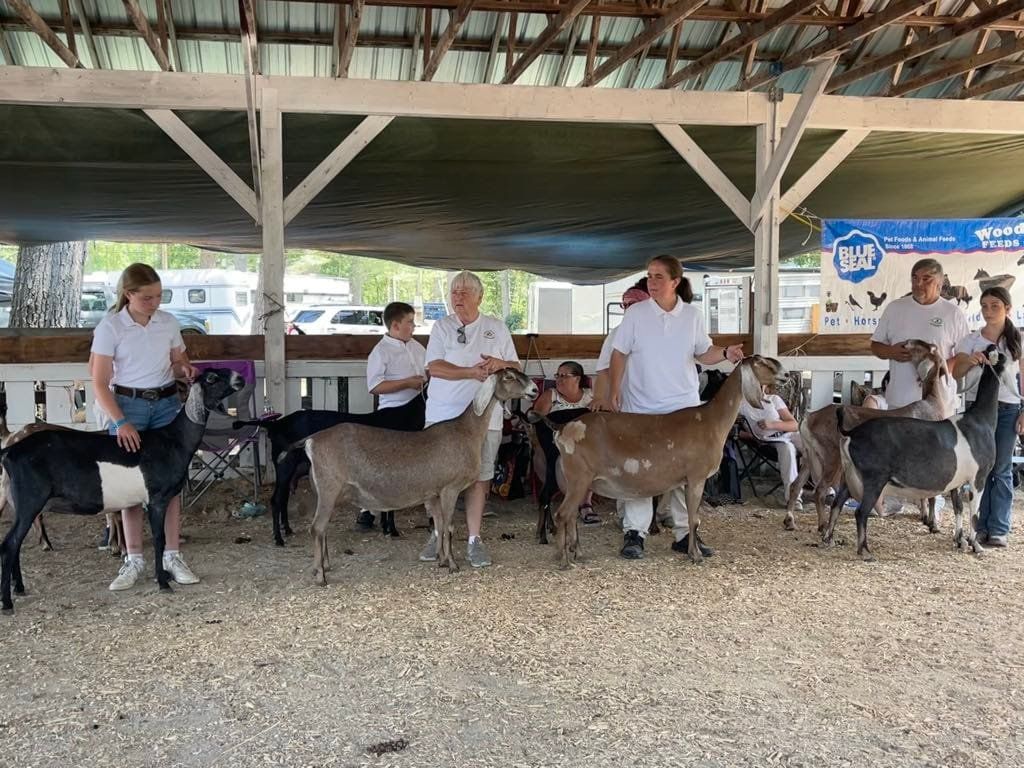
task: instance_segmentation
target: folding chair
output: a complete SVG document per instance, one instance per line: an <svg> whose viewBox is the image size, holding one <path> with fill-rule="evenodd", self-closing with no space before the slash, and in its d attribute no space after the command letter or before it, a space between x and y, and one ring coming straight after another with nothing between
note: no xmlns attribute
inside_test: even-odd
<svg viewBox="0 0 1024 768"><path fill-rule="evenodd" d="M246 421L256 419L256 375L254 361L227 360L193 363L200 372L212 368L227 368L236 372L243 378L245 386L225 401L226 414L215 411L210 413L202 441L194 457L183 494L183 507L191 507L217 482L232 476L252 481L252 503L258 503L261 482L260 429L257 425L233 429L234 420ZM248 467L243 468L241 460L246 447L252 451L251 474Z"/></svg>
<svg viewBox="0 0 1024 768"><path fill-rule="evenodd" d="M755 437L754 433L745 417L740 416L733 428L730 438L734 443L735 451L740 463L740 483L746 479L755 497L762 501L763 496L769 496L783 485L778 460L777 448L770 442L760 440ZM758 494L753 478L753 473L766 466L771 469L779 478L772 488L765 494Z"/></svg>

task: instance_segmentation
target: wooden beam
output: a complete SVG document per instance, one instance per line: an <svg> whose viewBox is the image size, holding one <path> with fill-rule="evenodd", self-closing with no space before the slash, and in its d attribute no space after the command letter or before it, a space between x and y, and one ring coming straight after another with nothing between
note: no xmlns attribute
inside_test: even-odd
<svg viewBox="0 0 1024 768"><path fill-rule="evenodd" d="M345 34L340 49L338 64L337 77L342 78L347 78L362 15L364 8L364 0L352 0L346 26Z"/></svg>
<svg viewBox="0 0 1024 768"><path fill-rule="evenodd" d="M440 36L428 62L424 69L421 79L425 81L432 80L438 69L442 59L447 53L468 16L475 0L461 0L458 7L450 15L448 24L441 36Z"/></svg>
<svg viewBox="0 0 1024 768"><path fill-rule="evenodd" d="M137 0L121 0L129 17L142 36L158 65L161 70L168 71L172 69L169 61L150 25L146 16L140 7Z"/></svg>
<svg viewBox="0 0 1024 768"><path fill-rule="evenodd" d="M593 73L596 63L600 33L601 16L594 16L591 18L590 37L586 57L586 61L585 74L589 76Z"/></svg>
<svg viewBox="0 0 1024 768"><path fill-rule="evenodd" d="M489 84L493 81L501 39L502 31L507 29L508 21L508 14L504 12L497 14L494 31L491 40L491 46L489 50L484 72L483 82Z"/></svg>
<svg viewBox="0 0 1024 768"><path fill-rule="evenodd" d="M748 78L741 82L737 89L746 90L760 86L772 81L785 72L804 66L811 62L843 50L853 43L874 33L880 29L906 18L926 6L933 4L936 0L897 0L883 10L864 19L844 29L830 31L824 41L801 50L789 57L785 58L769 72L762 73L752 78Z"/></svg>
<svg viewBox="0 0 1024 768"><path fill-rule="evenodd" d="M1024 52L1024 37L1009 45L1005 45L995 49L946 63L945 65L923 75L890 88L885 95L891 97L901 96L932 84L944 81L949 78L976 68L981 67Z"/></svg>
<svg viewBox="0 0 1024 768"><path fill-rule="evenodd" d="M908 47L874 58L835 76L826 88L826 93L831 93L852 83L942 47L993 23L999 19L1009 16L1024 10L1024 0L1007 0L991 8L966 19L952 27L926 35Z"/></svg>
<svg viewBox="0 0 1024 768"><path fill-rule="evenodd" d="M837 63L837 58L831 58L816 64L800 95L798 103L782 133L781 140L772 152L771 159L763 176L759 176L754 196L751 201L751 215L750 228L754 231L765 214L774 194L772 191L778 187L803 134L808 126L811 110L815 102L820 96Z"/></svg>
<svg viewBox="0 0 1024 768"><path fill-rule="evenodd" d="M241 25L243 53L248 52L251 72L255 75L261 73L261 66L259 54L259 41L257 33L258 25L254 0L239 0L239 8L241 15Z"/></svg>
<svg viewBox="0 0 1024 768"><path fill-rule="evenodd" d="M261 215L263 243L259 282L265 298L256 304L263 307L263 319L265 374L266 391L272 407L279 413L284 413L286 365L284 310L285 301L284 290L285 255L284 232L282 114L278 106L277 93L273 88L261 91L261 136L263 192ZM359 13L353 14L352 25L356 27Z"/></svg>
<svg viewBox="0 0 1024 768"><path fill-rule="evenodd" d="M643 30L627 43L614 55L608 59L590 75L584 78L578 85L582 86L591 86L599 83L636 55L641 49L648 47L668 31L674 29L708 0L679 0L659 19L647 24Z"/></svg>
<svg viewBox="0 0 1024 768"><path fill-rule="evenodd" d="M254 191L204 142L172 111L161 109L144 109L145 114L155 123L202 169L257 222L260 220Z"/></svg>
<svg viewBox="0 0 1024 768"><path fill-rule="evenodd" d="M0 54L2 54L4 60L4 64L10 66L16 66L17 64L2 24L0 24Z"/></svg>
<svg viewBox="0 0 1024 768"><path fill-rule="evenodd" d="M7 0L7 5L13 9L22 19L69 68L83 68L82 64L75 53L66 45L57 36L29 4L24 0ZM9 52L5 52L5 59Z"/></svg>
<svg viewBox="0 0 1024 768"><path fill-rule="evenodd" d="M182 59L181 50L179 44L176 24L174 20L172 0L155 0L159 3L163 3L165 11L165 16L169 40L169 45L170 53L173 57L173 70L181 72L186 70Z"/></svg>
<svg viewBox="0 0 1024 768"><path fill-rule="evenodd" d="M962 89L953 98L960 99L972 99L1006 88L1024 83L1024 71L1017 71L1008 73L1000 77L993 78Z"/></svg>
<svg viewBox="0 0 1024 768"><path fill-rule="evenodd" d="M255 77L258 72L256 58L256 21L253 0L239 0L240 26L240 35L245 82L246 106L253 188L257 213L261 210L261 192L262 188L261 169L261 155L259 141L259 131L256 111L257 91Z"/></svg>
<svg viewBox="0 0 1024 768"><path fill-rule="evenodd" d="M745 226L749 227L750 217L750 203L731 181L696 143L682 127L676 124L656 124L655 127L662 136L718 196L721 200Z"/></svg>
<svg viewBox="0 0 1024 768"><path fill-rule="evenodd" d="M782 211L788 213L797 210L803 202L865 139L871 133L866 130L851 130L843 133L831 147L782 195L779 205Z"/></svg>
<svg viewBox="0 0 1024 768"><path fill-rule="evenodd" d="M506 40L505 63L505 77L510 72L514 63L514 57L517 33L517 13L511 12L509 19L509 29Z"/></svg>
<svg viewBox="0 0 1024 768"><path fill-rule="evenodd" d="M345 30L347 26L345 22L348 11L346 5L337 5L334 10L334 22L332 28L331 76L335 78L339 76L342 49L346 36ZM418 43L418 36L414 41L414 50Z"/></svg>
<svg viewBox="0 0 1024 768"><path fill-rule="evenodd" d="M673 29L670 39L668 53L665 60L665 71L663 79L668 77L676 68L679 51L679 45L682 29L682 25L676 25Z"/></svg>
<svg viewBox="0 0 1024 768"><path fill-rule="evenodd" d="M546 50L562 31L566 29L592 0L570 0L560 13L551 20L545 29L528 49L520 56L502 81L502 85L514 83L539 56Z"/></svg>
<svg viewBox="0 0 1024 768"><path fill-rule="evenodd" d="M165 15L165 8L163 4L160 0L156 0L155 4L157 16L157 25L156 33L162 49L166 55L170 58L168 46L168 36Z"/></svg>
<svg viewBox="0 0 1024 768"><path fill-rule="evenodd" d="M991 35L994 34L991 30L983 29L978 34L976 42L973 48L973 55L981 54L988 47L988 43ZM970 69L964 76L963 88L969 88L978 70L979 69Z"/></svg>
<svg viewBox="0 0 1024 768"><path fill-rule="evenodd" d="M913 41L914 36L918 33L912 28L906 27L902 34L899 50L906 49ZM904 67L904 62L899 62L893 69L890 84L894 85L898 83Z"/></svg>
<svg viewBox="0 0 1024 768"><path fill-rule="evenodd" d="M574 21L570 29L555 78L551 85L560 87L565 85L568 74L574 55L576 46L585 20L581 17L577 17Z"/></svg>
<svg viewBox="0 0 1024 768"><path fill-rule="evenodd" d="M756 41L748 47L744 53L742 68L741 67L740 81L750 77L754 66L758 47L758 42ZM749 9L752 11L761 11L767 6L767 0L749 0Z"/></svg>
<svg viewBox="0 0 1024 768"><path fill-rule="evenodd" d="M753 126L763 123L768 98L765 93L545 88L390 80L336 79L263 75L256 79L260 88L277 88L282 109L285 113L411 116L439 119L514 120L573 123L722 125ZM239 75L0 66L0 103L69 108L76 107L245 111L244 78ZM815 102L808 128L832 130L864 129L920 133L1024 134L1024 105L1010 102L911 99L896 103L883 99L824 95ZM796 95L786 95L780 106L781 122L787 124L799 100Z"/></svg>
<svg viewBox="0 0 1024 768"><path fill-rule="evenodd" d="M631 68L625 84L626 88L631 89L635 88L640 75L650 46L645 46L633 60L630 66Z"/></svg>
<svg viewBox="0 0 1024 768"><path fill-rule="evenodd" d="M420 52L425 10L419 9L416 13L413 22L414 31L412 44L408 80L417 80L417 74L420 61ZM365 37L359 39L359 43L365 41Z"/></svg>
<svg viewBox="0 0 1024 768"><path fill-rule="evenodd" d="M789 0L791 1L760 21L751 24L744 33L737 35L719 47L665 79L658 88L672 88L690 78L698 76L718 63L735 55L785 24L790 23L791 19L814 5L815 0Z"/></svg>
<svg viewBox="0 0 1024 768"><path fill-rule="evenodd" d="M309 175L292 190L284 200L284 208L283 221L286 226L375 138L393 121L394 117L369 116L364 119Z"/></svg>
<svg viewBox="0 0 1024 768"><path fill-rule="evenodd" d="M425 69L431 54L433 27L432 8L429 7L425 9L424 16L423 47L423 65Z"/></svg>
<svg viewBox="0 0 1024 768"><path fill-rule="evenodd" d="M75 37L74 25L72 19L69 0L59 0L64 31L68 47L78 58L78 52Z"/></svg>
<svg viewBox="0 0 1024 768"><path fill-rule="evenodd" d="M778 214L779 186L780 174L775 176L773 186L764 186L771 182L773 161L782 149L784 138L780 141L780 125L777 102L769 101L764 123L756 127L755 134L755 172L758 180L757 191L751 205L751 225L754 235L754 267L753 274L754 290L752 303L751 328L754 353L774 357L778 355L779 299L779 282L780 230ZM764 215L756 217L754 205L761 199L766 201Z"/></svg>

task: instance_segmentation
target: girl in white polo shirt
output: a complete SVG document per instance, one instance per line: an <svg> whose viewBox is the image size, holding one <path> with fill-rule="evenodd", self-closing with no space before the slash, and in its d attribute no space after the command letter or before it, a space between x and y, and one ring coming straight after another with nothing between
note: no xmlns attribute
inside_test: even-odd
<svg viewBox="0 0 1024 768"><path fill-rule="evenodd" d="M181 406L175 382L175 377L192 380L198 373L189 362L177 320L170 314L159 310L162 288L159 276L148 264L135 263L124 269L118 284L118 298L115 311L103 319L94 331L90 362L96 401L111 422L109 429L123 449L132 452L139 450L143 439L139 432L164 426L174 419ZM134 585L145 566L142 553L142 506L121 511L128 555L118 575L108 587L115 591L127 589ZM165 521L166 546L163 565L178 584L193 584L199 581L179 553L180 497L175 497L168 505Z"/></svg>
<svg viewBox="0 0 1024 768"><path fill-rule="evenodd" d="M616 335L610 368L611 408L632 413L661 414L699 405L699 384L696 363L713 364L727 359L735 363L743 359L742 346L736 345L725 349L714 346L706 332L700 311L678 298L677 288L682 279L682 270L678 260L670 256L657 256L648 263L647 286L651 299L634 305L625 315ZM644 556L644 541L651 522L653 511L650 499L624 500L624 545L620 553L627 559L638 559ZM678 488L671 491L671 507L675 540L673 551L688 552L688 517L683 492ZM705 557L714 554L697 538Z"/></svg>

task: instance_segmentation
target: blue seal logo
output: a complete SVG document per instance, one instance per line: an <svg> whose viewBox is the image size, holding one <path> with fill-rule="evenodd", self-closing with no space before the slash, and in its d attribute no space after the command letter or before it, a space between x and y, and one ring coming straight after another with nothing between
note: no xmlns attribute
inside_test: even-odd
<svg viewBox="0 0 1024 768"><path fill-rule="evenodd" d="M844 236L836 239L833 244L833 261L840 279L856 284L875 276L885 255L885 251L879 239L874 235L855 229Z"/></svg>

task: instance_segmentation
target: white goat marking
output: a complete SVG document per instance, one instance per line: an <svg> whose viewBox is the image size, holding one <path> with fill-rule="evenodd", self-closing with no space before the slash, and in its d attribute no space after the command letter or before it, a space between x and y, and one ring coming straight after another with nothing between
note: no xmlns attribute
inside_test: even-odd
<svg viewBox="0 0 1024 768"><path fill-rule="evenodd" d="M670 450L674 449L674 441L670 440L669 439L666 446L667 450Z"/></svg>
<svg viewBox="0 0 1024 768"><path fill-rule="evenodd" d="M610 474L615 477L621 476L622 472L621 471L618 467L612 467L610 471Z"/></svg>
<svg viewBox="0 0 1024 768"><path fill-rule="evenodd" d="M644 469L648 469L652 466L652 462L648 459L645 459L641 462Z"/></svg>
<svg viewBox="0 0 1024 768"><path fill-rule="evenodd" d="M630 458L625 460L623 467L626 472L630 474L637 474L640 469L640 463L636 458Z"/></svg>
<svg viewBox="0 0 1024 768"><path fill-rule="evenodd" d="M189 395L186 401L185 408L187 418L194 423L200 425L206 425L207 410L203 401L203 395L201 386L197 383L192 383L190 390Z"/></svg>
<svg viewBox="0 0 1024 768"><path fill-rule="evenodd" d="M97 462L98 466L103 497L103 511L114 511L138 505L149 501L148 491L141 470L137 467L130 467L104 462Z"/></svg>
<svg viewBox="0 0 1024 768"><path fill-rule="evenodd" d="M702 416L701 412L697 411L696 413L695 411L695 420L698 422L702 421Z"/></svg>
<svg viewBox="0 0 1024 768"><path fill-rule="evenodd" d="M556 433L555 441L560 451L569 454L573 454L575 450L576 444L582 442L585 436L586 430L586 424L580 421L572 421L565 425L562 430Z"/></svg>

